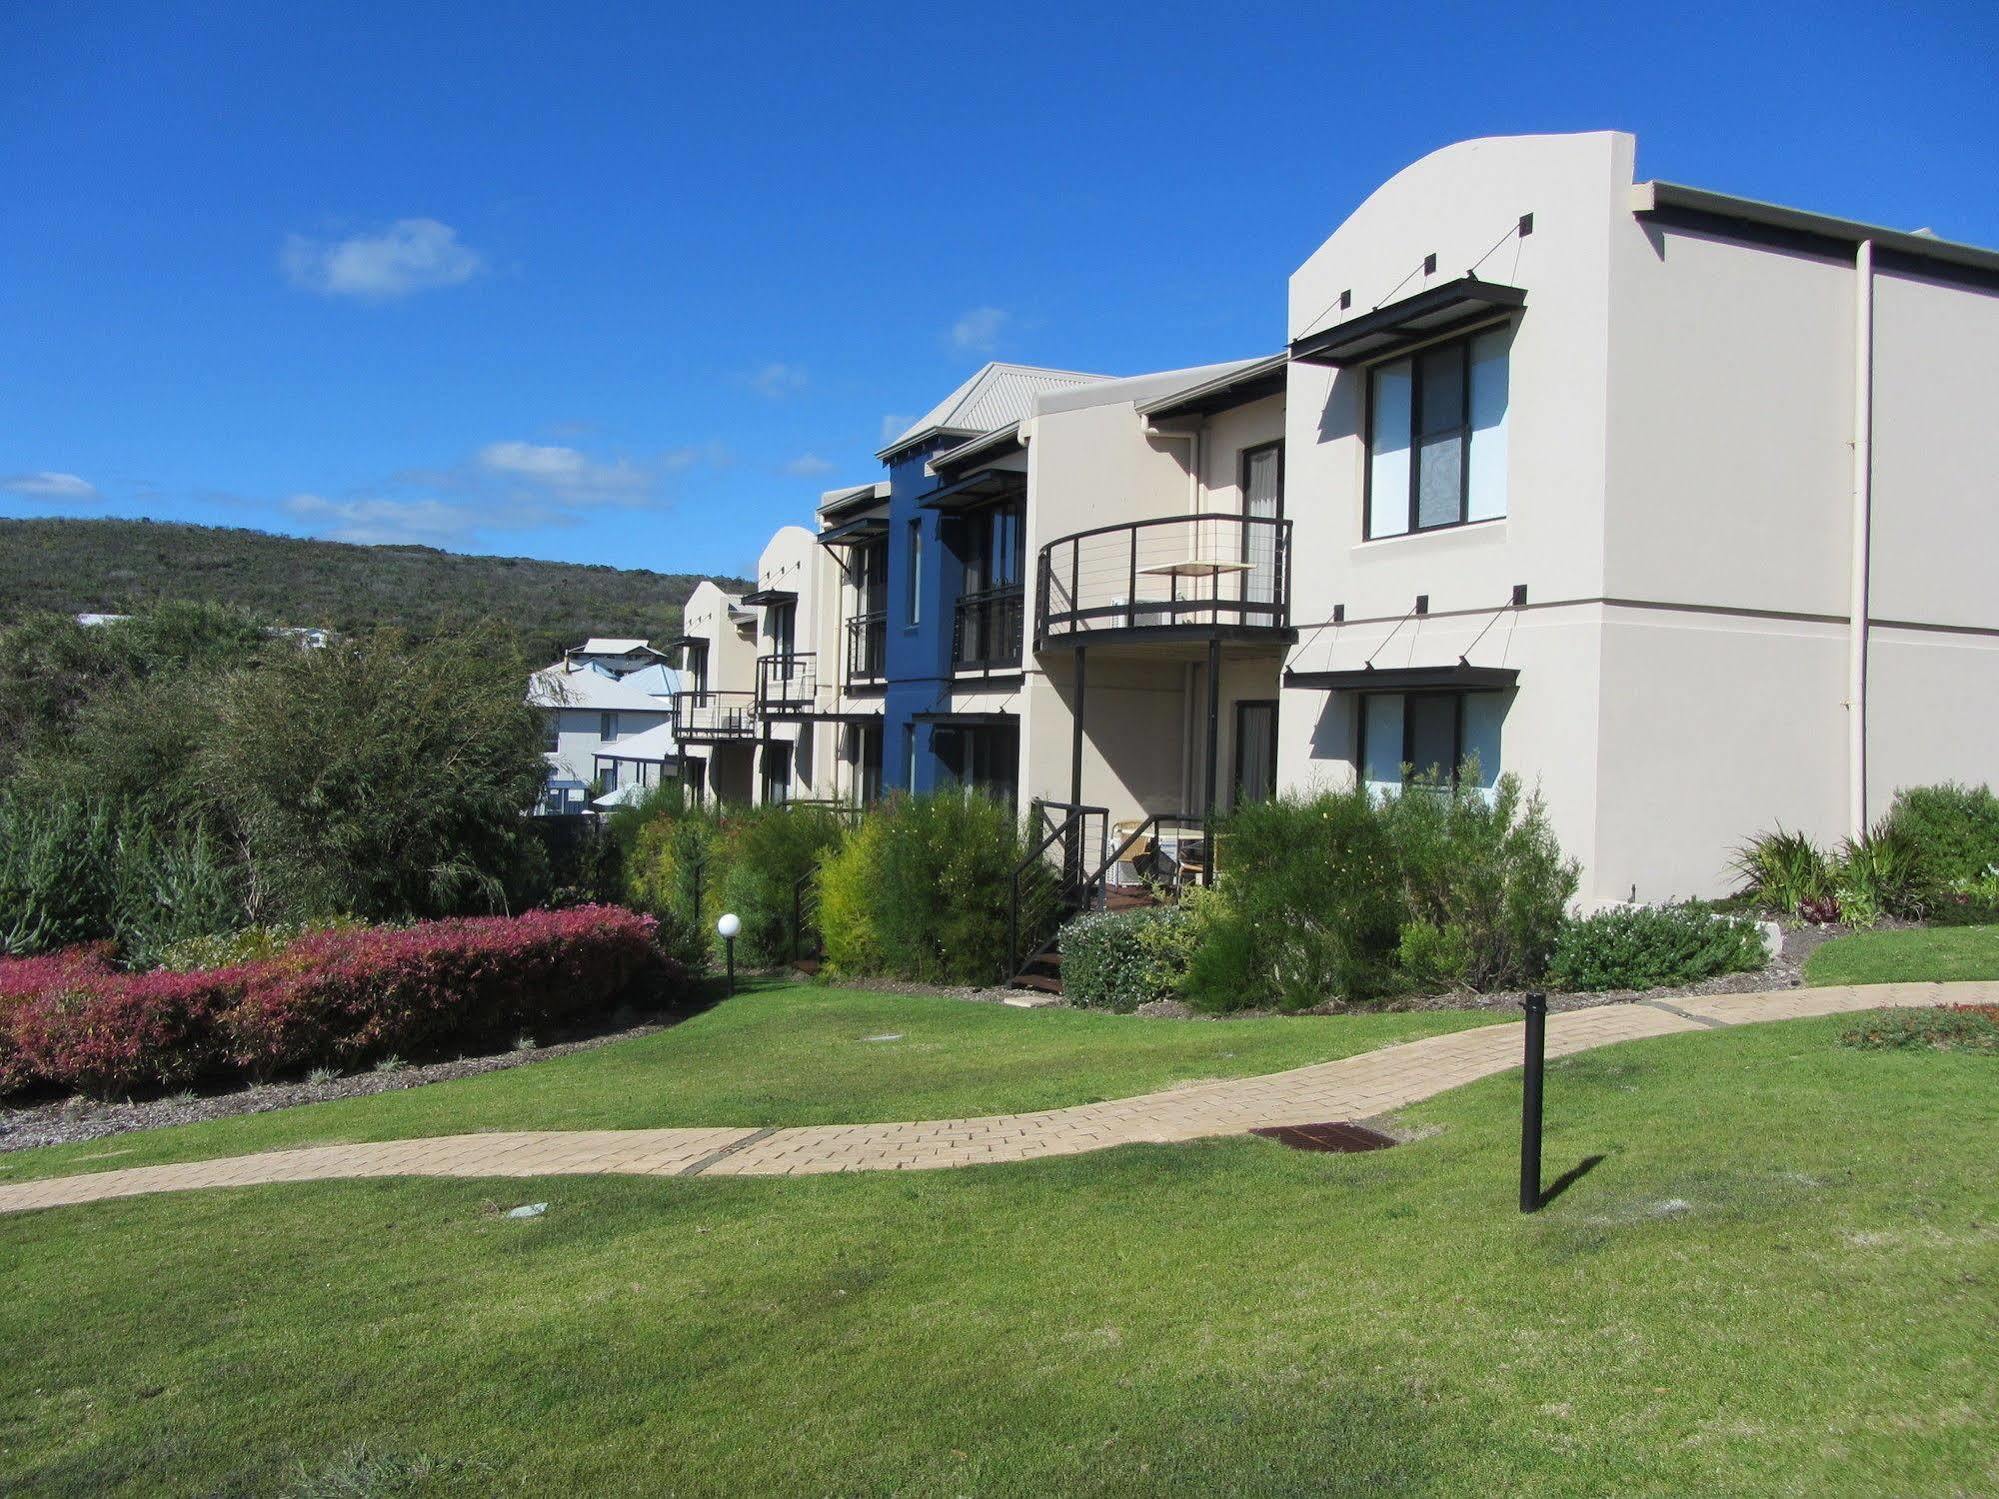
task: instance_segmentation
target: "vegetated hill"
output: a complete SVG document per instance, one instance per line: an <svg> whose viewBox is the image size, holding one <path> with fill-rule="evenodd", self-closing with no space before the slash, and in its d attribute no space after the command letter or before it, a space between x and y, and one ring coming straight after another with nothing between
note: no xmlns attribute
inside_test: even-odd
<svg viewBox="0 0 1999 1499"><path fill-rule="evenodd" d="M503 557L461 555L420 546L371 546L287 537L249 530L139 520L50 518L0 521L0 625L37 610L124 612L165 600L208 600L239 606L272 623L347 631L392 624L420 633L495 618L518 632L531 655L546 657L590 635L644 636L658 643L679 633L681 606L701 576Z"/></svg>

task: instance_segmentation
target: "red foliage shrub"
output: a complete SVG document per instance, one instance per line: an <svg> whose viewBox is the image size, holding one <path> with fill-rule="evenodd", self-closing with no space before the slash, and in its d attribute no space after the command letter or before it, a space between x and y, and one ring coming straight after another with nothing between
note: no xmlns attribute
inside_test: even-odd
<svg viewBox="0 0 1999 1499"><path fill-rule="evenodd" d="M521 1029L601 1011L625 998L662 997L676 977L656 950L653 920L616 907L582 906L560 911L533 911L520 917L446 920L409 928L320 933L304 937L267 965L228 1021L232 1063L259 1076L320 1062L350 1066L376 1056L427 1052L443 1045L512 1039Z"/></svg>
<svg viewBox="0 0 1999 1499"><path fill-rule="evenodd" d="M0 962L0 1092L37 1082L106 1095L183 1084L226 1070L268 1076L317 1064L350 1066L378 1057L514 1038L522 1029L588 1015L627 1000L664 1001L686 980L657 950L652 919L615 907L588 906L509 918L452 919L408 928L322 932L301 938L272 959L230 968L183 973L118 974L107 967L102 953Z"/></svg>

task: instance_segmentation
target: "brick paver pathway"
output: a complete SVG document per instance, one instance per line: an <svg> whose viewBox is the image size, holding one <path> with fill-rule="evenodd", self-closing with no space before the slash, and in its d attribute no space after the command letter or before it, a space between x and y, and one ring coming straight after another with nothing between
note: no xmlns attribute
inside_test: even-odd
<svg viewBox="0 0 1999 1499"><path fill-rule="evenodd" d="M1256 1077L1185 1085L1133 1098L1029 1113L954 1120L760 1129L722 1127L608 1131L508 1132L310 1147L189 1163L141 1167L0 1185L0 1213L177 1190L375 1176L530 1177L581 1173L719 1177L950 1167L1075 1154L1134 1142L1174 1142L1246 1132L1253 1127L1363 1118L1407 1105L1520 1063L1522 1026L1509 1023L1425 1038L1326 1063ZM1619 1004L1552 1015L1548 1024L1548 1051L1559 1056L1624 1041L1707 1028L1871 1009L1999 999L1999 983L1960 983L1822 988Z"/></svg>

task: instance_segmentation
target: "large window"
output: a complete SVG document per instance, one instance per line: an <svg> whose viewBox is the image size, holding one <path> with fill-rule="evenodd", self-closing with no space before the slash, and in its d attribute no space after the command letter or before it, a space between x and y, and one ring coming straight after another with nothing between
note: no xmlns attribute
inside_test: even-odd
<svg viewBox="0 0 1999 1499"><path fill-rule="evenodd" d="M1360 699L1359 776L1370 788L1385 793L1399 791L1410 776L1427 776L1455 784L1469 756L1477 758L1477 784L1488 789L1495 784L1501 768L1501 725L1509 695L1499 691L1391 693L1364 694Z"/></svg>
<svg viewBox="0 0 1999 1499"><path fill-rule="evenodd" d="M772 654L783 660L788 660L794 655L795 631L795 601L769 606L766 612L766 623Z"/></svg>
<svg viewBox="0 0 1999 1499"><path fill-rule="evenodd" d="M1369 376L1369 447L1367 481L1367 537L1373 539L1503 517L1507 512L1506 490L1509 327L1442 344L1372 367Z"/></svg>
<svg viewBox="0 0 1999 1499"><path fill-rule="evenodd" d="M939 784L958 786L1012 807L1017 797L1018 727L1013 725L940 725L933 729L933 749L939 762Z"/></svg>

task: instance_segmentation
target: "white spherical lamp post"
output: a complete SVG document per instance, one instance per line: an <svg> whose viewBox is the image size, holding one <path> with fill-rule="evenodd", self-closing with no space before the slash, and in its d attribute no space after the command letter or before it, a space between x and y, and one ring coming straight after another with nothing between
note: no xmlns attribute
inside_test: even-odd
<svg viewBox="0 0 1999 1499"><path fill-rule="evenodd" d="M725 940L727 994L732 996L734 992L734 942L741 929L740 917L733 913L724 913L717 922L717 932Z"/></svg>

